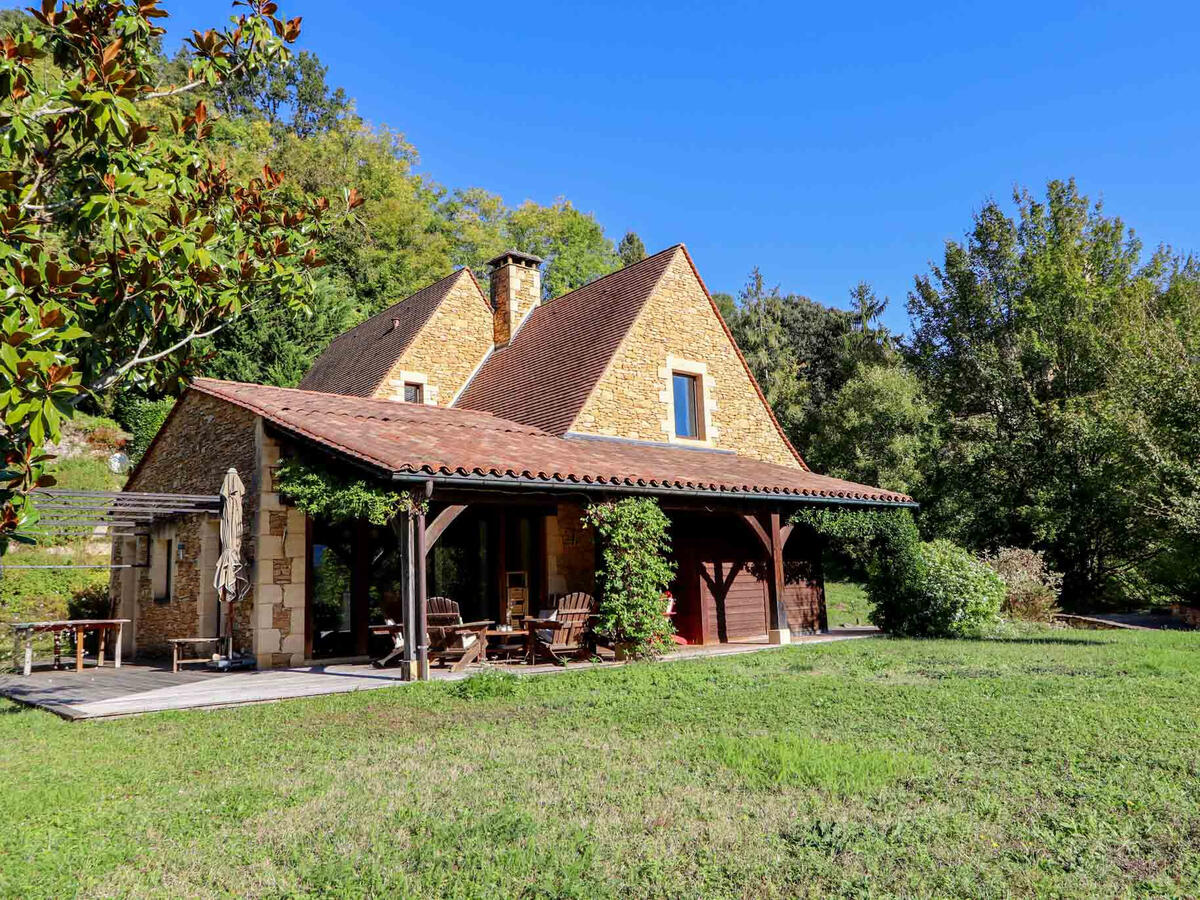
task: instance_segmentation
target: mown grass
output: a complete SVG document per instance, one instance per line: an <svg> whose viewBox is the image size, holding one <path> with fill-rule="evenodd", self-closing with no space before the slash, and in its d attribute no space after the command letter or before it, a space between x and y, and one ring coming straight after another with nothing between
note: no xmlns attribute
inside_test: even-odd
<svg viewBox="0 0 1200 900"><path fill-rule="evenodd" d="M792 647L736 657L519 678L490 674L457 684L432 684L270 705L76 724L12 706L0 713L0 891L8 895L523 896L1068 895L1197 895L1200 891L1200 641L1197 635L1062 631L975 642L872 640Z"/></svg>
<svg viewBox="0 0 1200 900"><path fill-rule="evenodd" d="M871 624L868 617L871 605L867 597L865 586L859 583L847 581L827 581L825 586L826 592L826 607L830 627L865 625Z"/></svg>

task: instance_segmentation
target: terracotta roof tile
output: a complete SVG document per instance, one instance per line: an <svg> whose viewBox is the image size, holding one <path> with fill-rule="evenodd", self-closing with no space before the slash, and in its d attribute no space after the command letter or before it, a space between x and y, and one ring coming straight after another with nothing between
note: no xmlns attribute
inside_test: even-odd
<svg viewBox="0 0 1200 900"><path fill-rule="evenodd" d="M330 392L354 396L370 396L379 386L397 360L408 347L460 278L474 278L468 269L460 269L375 315L334 339L309 370L299 384L300 389Z"/></svg>
<svg viewBox="0 0 1200 900"><path fill-rule="evenodd" d="M508 345L493 352L455 402L457 408L480 410L561 435L570 428L619 345L677 253L682 252L682 245L677 245L536 307Z"/></svg>
<svg viewBox="0 0 1200 900"><path fill-rule="evenodd" d="M486 484L531 483L544 485L583 484L604 488L643 489L647 492L696 491L732 497L743 495L776 495L782 498L860 501L881 504L912 502L906 495L815 474L807 470L770 464L728 453L626 442L559 437L540 429L478 411L428 406L198 378L192 388L248 409L287 432L386 473L413 474Z"/></svg>

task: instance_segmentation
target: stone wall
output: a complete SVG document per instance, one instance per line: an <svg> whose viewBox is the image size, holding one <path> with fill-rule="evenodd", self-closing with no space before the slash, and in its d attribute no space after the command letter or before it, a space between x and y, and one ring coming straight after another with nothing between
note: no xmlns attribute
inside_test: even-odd
<svg viewBox="0 0 1200 900"><path fill-rule="evenodd" d="M127 484L126 490L169 493L218 494L227 468L236 468L246 487L242 549L244 566L253 566L253 528L259 488L255 442L256 416L240 407L192 390L183 398ZM167 603L154 600L153 567L115 571L110 580L110 594L127 617L134 618L130 648L140 654L156 655L169 652L168 638L215 635L218 627L217 598L211 582L219 549L218 517L206 514L159 522L151 538L151 561L162 540L171 539L184 543L183 559L172 559L172 593ZM254 645L251 624L253 595L234 607L234 648L250 653ZM145 538L140 548L128 539L113 539L113 561L146 559Z"/></svg>
<svg viewBox="0 0 1200 900"><path fill-rule="evenodd" d="M582 518L585 509L579 503L559 503L555 516L547 516L545 529L546 545L547 589L549 594L562 594L580 591L595 593L595 551L594 530L583 527Z"/></svg>
<svg viewBox="0 0 1200 900"><path fill-rule="evenodd" d="M670 441L673 434L670 375L672 368L701 375L704 389L704 407L708 428L703 441L679 442L735 451L741 455L791 467L801 466L778 429L682 249L668 267L654 293L632 327L570 429L574 432L655 441Z"/></svg>
<svg viewBox="0 0 1200 900"><path fill-rule="evenodd" d="M493 341L493 318L491 308L472 276L465 269L432 316L395 364L373 396L383 399L403 401L405 381L424 382L425 404L448 406L491 349Z"/></svg>
<svg viewBox="0 0 1200 900"><path fill-rule="evenodd" d="M283 504L276 489L274 476L279 464L280 450L278 442L264 432L260 421L255 431L258 462L257 482L262 488L257 498L253 524L254 564L250 573L253 590L253 618L248 624L252 629L254 650L259 668L301 665L305 658L305 619L307 558L306 516L298 510Z"/></svg>
<svg viewBox="0 0 1200 900"><path fill-rule="evenodd" d="M189 391L183 397L142 461L129 479L125 489L132 491L214 494L219 492L226 470L235 467L246 486L248 496L253 493L252 479L255 468L254 426L256 418L253 413L198 391Z"/></svg>
<svg viewBox="0 0 1200 900"><path fill-rule="evenodd" d="M156 526L150 534L152 567L137 569L135 618L137 631L137 653L141 655L166 655L171 652L167 639L200 636L200 621L202 536L207 515L190 515L173 522L167 522ZM155 598L153 588L153 566L162 566L166 561L160 558L166 552L171 554L170 575L165 598Z"/></svg>

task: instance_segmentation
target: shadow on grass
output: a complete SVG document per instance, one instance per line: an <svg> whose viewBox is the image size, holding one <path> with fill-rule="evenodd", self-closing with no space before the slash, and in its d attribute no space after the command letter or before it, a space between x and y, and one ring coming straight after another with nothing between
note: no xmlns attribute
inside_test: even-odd
<svg viewBox="0 0 1200 900"><path fill-rule="evenodd" d="M1039 637L985 637L963 638L965 640L980 643L1011 644L1077 645L1090 645L1094 646L1114 644L1118 642L1111 640L1099 640L1080 637Z"/></svg>

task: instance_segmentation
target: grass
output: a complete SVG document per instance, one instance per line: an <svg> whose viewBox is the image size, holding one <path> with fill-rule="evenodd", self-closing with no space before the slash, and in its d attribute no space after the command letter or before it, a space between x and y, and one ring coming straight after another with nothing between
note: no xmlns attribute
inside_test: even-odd
<svg viewBox="0 0 1200 900"><path fill-rule="evenodd" d="M872 640L792 647L741 656L520 678L490 673L455 684L438 683L269 705L70 725L42 712L0 706L0 893L10 895L493 896L497 897L895 895L1195 896L1200 888L1200 638L1191 634L1055 631L981 641Z"/></svg>
<svg viewBox="0 0 1200 900"><path fill-rule="evenodd" d="M830 627L861 625L870 625L868 614L872 605L868 601L864 585L857 582L827 581L825 585L827 613Z"/></svg>

